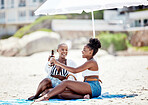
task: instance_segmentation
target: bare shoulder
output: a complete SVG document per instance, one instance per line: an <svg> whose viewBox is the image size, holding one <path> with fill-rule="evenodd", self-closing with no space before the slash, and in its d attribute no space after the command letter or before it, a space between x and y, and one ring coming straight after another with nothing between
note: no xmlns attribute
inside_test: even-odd
<svg viewBox="0 0 148 105"><path fill-rule="evenodd" d="M93 59L91 60L89 60L85 63L90 64L97 65L97 61Z"/></svg>
<svg viewBox="0 0 148 105"><path fill-rule="evenodd" d="M98 70L98 65L97 60L96 62L93 58L92 60L87 61L87 63L89 66L89 70L93 70L94 71Z"/></svg>

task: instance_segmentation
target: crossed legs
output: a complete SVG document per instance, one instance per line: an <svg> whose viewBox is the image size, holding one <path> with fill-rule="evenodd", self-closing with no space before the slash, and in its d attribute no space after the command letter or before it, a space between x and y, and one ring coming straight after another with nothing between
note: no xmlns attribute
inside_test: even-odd
<svg viewBox="0 0 148 105"><path fill-rule="evenodd" d="M91 95L91 88L89 84L85 82L73 81L63 81L63 82L47 93L47 94L36 100L35 99L36 102L41 101L47 100L52 97L62 93L65 94L66 93L63 93L66 89L68 89L74 93L77 93L75 94L76 98L77 96L82 98L83 96L87 94ZM70 95L66 94L69 96L72 96ZM70 98L74 98L72 97L74 96L70 97Z"/></svg>
<svg viewBox="0 0 148 105"><path fill-rule="evenodd" d="M60 94L57 95L56 98L63 99L84 99L82 98L86 99L89 99L90 97L90 95L89 94L85 95L81 95L73 92L68 89L65 90L65 91ZM54 88L49 88L51 89L47 89L43 92L42 92L40 96L43 96L53 89Z"/></svg>

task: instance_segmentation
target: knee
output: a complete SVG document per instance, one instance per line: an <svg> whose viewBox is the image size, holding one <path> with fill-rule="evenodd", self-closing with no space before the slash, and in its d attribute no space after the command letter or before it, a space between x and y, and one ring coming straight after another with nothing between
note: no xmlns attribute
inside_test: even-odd
<svg viewBox="0 0 148 105"><path fill-rule="evenodd" d="M43 79L40 83L40 84L45 85L52 83L51 82L51 80L47 78Z"/></svg>
<svg viewBox="0 0 148 105"><path fill-rule="evenodd" d="M61 84L63 85L67 85L71 82L68 80L64 81L63 80Z"/></svg>

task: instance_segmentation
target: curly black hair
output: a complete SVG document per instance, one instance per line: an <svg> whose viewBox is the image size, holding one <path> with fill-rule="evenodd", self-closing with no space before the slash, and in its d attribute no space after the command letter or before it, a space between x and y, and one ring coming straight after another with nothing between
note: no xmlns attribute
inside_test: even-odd
<svg viewBox="0 0 148 105"><path fill-rule="evenodd" d="M89 42L87 45L92 51L93 49L93 56L97 53L99 48L101 48L101 44L99 40L96 38L91 38L90 37Z"/></svg>

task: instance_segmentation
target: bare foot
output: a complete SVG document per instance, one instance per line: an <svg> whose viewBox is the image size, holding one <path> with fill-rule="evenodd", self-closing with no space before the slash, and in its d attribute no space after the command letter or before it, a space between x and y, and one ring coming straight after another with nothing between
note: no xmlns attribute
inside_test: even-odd
<svg viewBox="0 0 148 105"><path fill-rule="evenodd" d="M39 98L35 96L32 96L27 99L29 100L33 100Z"/></svg>
<svg viewBox="0 0 148 105"><path fill-rule="evenodd" d="M45 101L49 101L47 100L49 99L47 95L45 95L41 97L40 98L35 100L35 102Z"/></svg>
<svg viewBox="0 0 148 105"><path fill-rule="evenodd" d="M83 97L85 99L90 99L90 95L88 94Z"/></svg>

